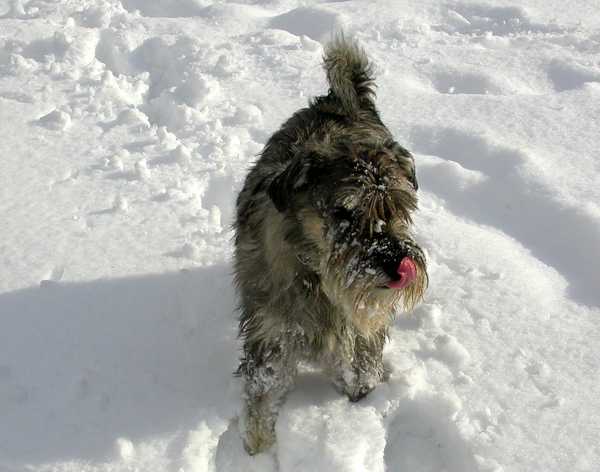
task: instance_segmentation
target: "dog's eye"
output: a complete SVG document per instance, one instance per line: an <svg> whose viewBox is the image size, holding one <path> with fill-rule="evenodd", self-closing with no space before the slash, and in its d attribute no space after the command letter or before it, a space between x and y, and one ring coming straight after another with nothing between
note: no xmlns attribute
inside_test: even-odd
<svg viewBox="0 0 600 472"><path fill-rule="evenodd" d="M352 218L352 212L346 208L341 206L339 207L335 207L332 211L331 213L333 217L337 220L343 220L350 221Z"/></svg>

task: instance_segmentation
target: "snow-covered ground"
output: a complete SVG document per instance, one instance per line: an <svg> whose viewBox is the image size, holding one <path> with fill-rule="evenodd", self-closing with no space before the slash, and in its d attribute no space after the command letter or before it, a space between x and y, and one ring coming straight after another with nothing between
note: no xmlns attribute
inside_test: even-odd
<svg viewBox="0 0 600 472"><path fill-rule="evenodd" d="M399 1L203 0L0 0L0 471L297 472L309 471L396 472L481 472L600 471L600 5L597 0ZM338 395L320 373L306 369L283 409L277 425L278 443L271 452L251 459L243 451L237 432L240 384L232 375L239 352L230 272L232 204L250 163L279 123L326 87L320 64L323 41L341 27L358 38L376 64L381 114L399 141L415 152L422 191L417 235L429 252L431 285L425 301L412 315L399 317L384 357L392 372L390 380L357 405Z"/></svg>

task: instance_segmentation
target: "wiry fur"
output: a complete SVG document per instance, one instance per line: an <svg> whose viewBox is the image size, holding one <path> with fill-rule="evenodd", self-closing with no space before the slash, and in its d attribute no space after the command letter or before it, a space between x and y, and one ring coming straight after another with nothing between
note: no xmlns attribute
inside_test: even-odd
<svg viewBox="0 0 600 472"><path fill-rule="evenodd" d="M382 349L387 335L387 328L398 306L409 310L420 300L427 285L425 256L410 234L411 214L417 207L416 186L413 156L397 143L382 122L375 107L372 68L362 50L354 43L340 37L327 46L324 61L330 88L328 95L315 98L308 107L297 112L272 136L248 176L237 201L235 252L235 274L241 300L240 333L244 343L244 354L238 371L245 378L245 407L241 425L245 448L253 455L273 444L276 413L294 379L298 362L308 360L322 363L336 385L354 401L363 397L383 379ZM386 289L402 257L410 256L417 265L417 281L402 290Z"/></svg>
<svg viewBox="0 0 600 472"><path fill-rule="evenodd" d="M324 66L332 95L336 96L341 103L344 112L350 116L354 115L362 108L373 106L374 90L374 84L372 68L364 52L356 43L348 42L341 36L329 43L325 50Z"/></svg>

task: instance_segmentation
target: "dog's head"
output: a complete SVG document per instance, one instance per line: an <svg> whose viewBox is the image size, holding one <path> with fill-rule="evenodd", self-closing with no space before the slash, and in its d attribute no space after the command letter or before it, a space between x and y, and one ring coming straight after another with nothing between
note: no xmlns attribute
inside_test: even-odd
<svg viewBox="0 0 600 472"><path fill-rule="evenodd" d="M329 298L349 306L352 310L389 308L401 301L405 309L411 309L422 297L428 281L424 253L411 235L412 214L417 208L417 183L413 156L393 140L381 142L353 142L349 140L336 140L334 144L306 146L270 184L268 194L278 210L285 214L291 228L286 237L298 251L297 257L320 276L323 289Z"/></svg>

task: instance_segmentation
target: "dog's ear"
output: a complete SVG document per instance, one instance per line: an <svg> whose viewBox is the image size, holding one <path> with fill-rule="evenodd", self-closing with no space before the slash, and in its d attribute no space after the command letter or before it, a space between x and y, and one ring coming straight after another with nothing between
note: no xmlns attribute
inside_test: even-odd
<svg viewBox="0 0 600 472"><path fill-rule="evenodd" d="M412 185L416 192L419 187L416 175L415 163L414 156L406 149L396 142L391 140L386 143L392 150L403 166L404 167L408 164L407 173L407 178Z"/></svg>
<svg viewBox="0 0 600 472"><path fill-rule="evenodd" d="M279 212L284 212L288 210L290 206L291 197L303 188L307 186L307 181L309 169L309 161L306 156L298 155L293 158L289 163L271 182L267 190L268 195Z"/></svg>

